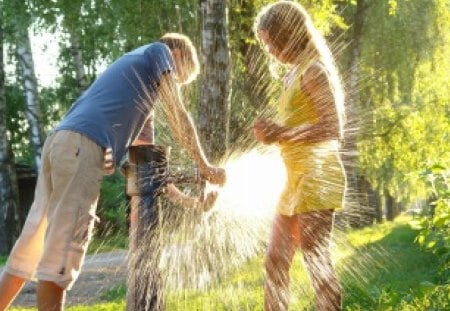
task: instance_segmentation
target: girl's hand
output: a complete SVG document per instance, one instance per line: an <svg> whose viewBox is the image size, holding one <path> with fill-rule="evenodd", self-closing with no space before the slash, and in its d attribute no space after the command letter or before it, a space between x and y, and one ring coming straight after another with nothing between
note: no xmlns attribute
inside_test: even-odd
<svg viewBox="0 0 450 311"><path fill-rule="evenodd" d="M271 144L278 141L282 132L283 127L282 127L270 120L266 119L259 119L255 121L253 127L253 131L256 139L261 142L265 144Z"/></svg>

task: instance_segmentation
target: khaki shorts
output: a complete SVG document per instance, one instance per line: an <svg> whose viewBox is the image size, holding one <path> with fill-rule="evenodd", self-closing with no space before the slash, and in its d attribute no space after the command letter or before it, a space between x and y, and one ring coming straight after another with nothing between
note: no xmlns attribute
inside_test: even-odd
<svg viewBox="0 0 450 311"><path fill-rule="evenodd" d="M103 150L100 146L81 134L69 131L58 131L47 138L43 148L42 163L35 192L35 197L21 234L10 255L5 269L11 274L28 279L35 279L53 282L65 289L70 289L80 272L80 268L83 262L96 217L96 206L103 175Z"/></svg>

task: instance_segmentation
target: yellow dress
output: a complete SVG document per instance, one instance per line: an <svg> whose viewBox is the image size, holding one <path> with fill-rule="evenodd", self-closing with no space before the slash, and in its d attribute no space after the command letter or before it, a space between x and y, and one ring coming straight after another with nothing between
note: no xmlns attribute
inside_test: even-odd
<svg viewBox="0 0 450 311"><path fill-rule="evenodd" d="M342 208L346 184L345 174L339 154L339 142L335 140L330 140L317 143L291 142L278 143L287 171L287 182L280 198L277 208L279 214L288 216L313 211L331 209L337 210ZM303 124L312 124L317 123L319 119L312 100L301 88L301 74L299 74L280 96L278 111L279 123L288 127L296 127Z"/></svg>

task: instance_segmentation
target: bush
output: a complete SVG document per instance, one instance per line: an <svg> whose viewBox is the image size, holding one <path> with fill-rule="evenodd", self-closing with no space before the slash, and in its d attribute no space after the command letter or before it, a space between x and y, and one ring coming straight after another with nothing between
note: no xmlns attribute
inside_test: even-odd
<svg viewBox="0 0 450 311"><path fill-rule="evenodd" d="M128 205L125 190L125 178L120 173L116 173L105 177L102 184L100 198L98 204L98 209L97 213L100 219L100 223L96 226L97 228L96 234L99 236L107 236L121 232L126 231L127 227L127 207Z"/></svg>
<svg viewBox="0 0 450 311"><path fill-rule="evenodd" d="M450 270L450 248L449 244L450 220L450 185L448 179L448 175L449 171L443 166L439 165L435 165L425 172L424 176L429 183L434 199L431 204L431 212L429 216L424 218L417 225L421 229L415 241L424 248L439 257L440 263L440 267L438 283L442 283L449 284Z"/></svg>

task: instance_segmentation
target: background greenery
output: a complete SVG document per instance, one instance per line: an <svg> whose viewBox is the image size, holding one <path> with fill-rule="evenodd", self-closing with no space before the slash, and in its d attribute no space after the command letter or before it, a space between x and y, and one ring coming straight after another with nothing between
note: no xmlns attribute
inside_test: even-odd
<svg viewBox="0 0 450 311"><path fill-rule="evenodd" d="M423 310L446 310L450 307L449 302L450 288L439 280L438 272L440 268L439 257L414 242L419 231L413 227L411 217L400 217L393 222L349 231L342 239L343 243L337 251L340 257L337 264L344 295L344 310L400 310L404 311ZM262 310L263 302L262 283L264 278L263 269L263 256L258 256L232 272L225 280L212 285L207 292L197 291L170 292L167 298L167 310ZM301 264L300 256L295 256L292 274L294 299L289 307L293 310L313 310L308 278ZM111 289L103 295L104 303L95 305L71 307L67 310L125 310L125 284ZM27 310L36 310L24 308L12 308L12 311ZM295 294L301 291L301 295Z"/></svg>
<svg viewBox="0 0 450 311"><path fill-rule="evenodd" d="M393 267L383 261L386 270L399 272L385 274L382 268L366 286L360 286L354 281L344 282L347 310L443 310L448 307L449 261L449 228L450 100L450 4L447 0L306 0L301 2L311 14L316 25L326 37L333 50L346 87L347 99L347 140L354 143L348 153L354 154L347 163L356 176L355 191L363 195L351 199L377 217L361 217L349 224L369 228L348 231L348 237L358 248L358 254L350 254L347 260L356 260L360 254L369 254L374 246L390 249L388 259L403 264ZM78 49L82 52L86 86L95 79L103 65L109 63L127 51L157 39L167 31L183 32L191 37L200 52L202 14L198 0L143 1L139 0L38 0L0 0L2 8L3 48L6 53L4 64L8 69L4 85L5 91L7 133L5 137L13 151L15 162L34 165L34 153L30 145L25 92L17 56L19 25L30 33L56 33L61 39L52 43L59 45L58 72L53 85L43 87L38 79L37 99L42 113L41 126L47 133L61 118L83 89L77 79L71 39L78 38ZM230 121L230 145L235 149L249 146L248 128L252 121L269 104L276 101L276 91L280 84L269 76L265 57L250 57L261 54L251 30L255 15L262 6L273 1L255 0L228 0L228 24L232 87ZM98 213L103 220L97 231L98 240L90 248L105 250L117 247L126 247L127 223L123 176L119 173L104 179ZM235 273L231 286L243 286L245 292L235 308L253 310L253 306L260 305L261 258L257 258ZM157 124L158 142L172 146L173 167L195 171L185 153L174 143L162 119ZM225 305L219 292L226 292L226 284L218 284L217 293L191 293L184 301L193 307L200 304ZM198 119L199 86L204 82L200 80L185 90L186 103L194 118ZM420 217L410 224L401 223L373 225L394 219L400 212L413 209ZM98 310L112 310L123 305L123 292L119 289L107 298L118 296L120 301L98 306ZM416 263L423 263L423 269L414 269ZM379 240L373 241L372 236L380 236ZM307 306L300 301L298 306Z"/></svg>

